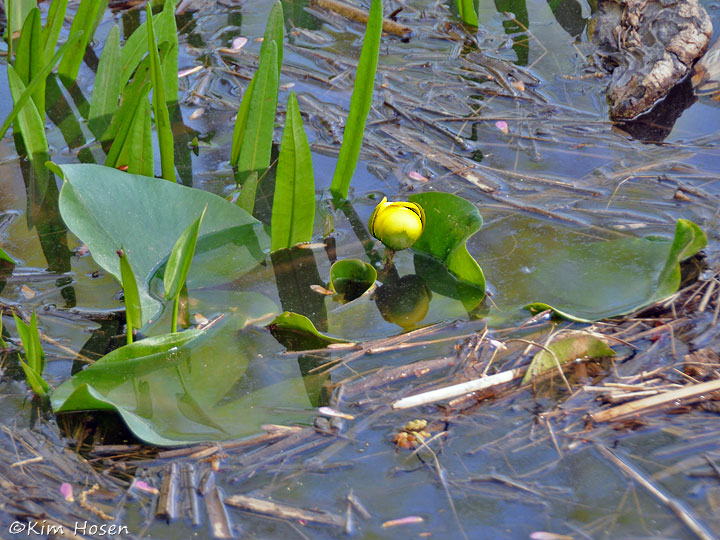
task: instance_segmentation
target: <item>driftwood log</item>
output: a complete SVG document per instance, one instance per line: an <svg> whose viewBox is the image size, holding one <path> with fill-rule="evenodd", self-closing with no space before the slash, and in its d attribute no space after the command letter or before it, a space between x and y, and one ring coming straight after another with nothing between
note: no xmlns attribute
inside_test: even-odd
<svg viewBox="0 0 720 540"><path fill-rule="evenodd" d="M613 72L608 90L611 118L615 120L629 120L648 111L690 72L693 62L705 52L712 36L713 30L709 16L698 0L601 0L590 26L590 34L603 55L604 67Z"/></svg>

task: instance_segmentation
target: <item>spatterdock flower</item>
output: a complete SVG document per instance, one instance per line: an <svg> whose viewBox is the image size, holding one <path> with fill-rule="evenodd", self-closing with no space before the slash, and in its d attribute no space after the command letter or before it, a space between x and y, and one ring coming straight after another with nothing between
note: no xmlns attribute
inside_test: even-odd
<svg viewBox="0 0 720 540"><path fill-rule="evenodd" d="M387 247L396 251L405 249L413 245L423 232L425 223L425 216L423 208L418 204L410 202L388 202L385 196L382 201L377 205L370 218L369 225L369 232Z"/></svg>

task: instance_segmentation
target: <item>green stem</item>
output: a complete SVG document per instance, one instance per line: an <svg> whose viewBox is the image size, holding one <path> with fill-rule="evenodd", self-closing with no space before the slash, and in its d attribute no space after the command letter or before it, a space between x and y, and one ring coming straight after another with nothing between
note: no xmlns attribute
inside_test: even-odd
<svg viewBox="0 0 720 540"><path fill-rule="evenodd" d="M173 305L173 309L171 325L171 332L173 333L177 332L178 320L179 299L179 295L174 298Z"/></svg>
<svg viewBox="0 0 720 540"><path fill-rule="evenodd" d="M128 323L127 326L127 343L128 345L133 343L133 329L132 325Z"/></svg>

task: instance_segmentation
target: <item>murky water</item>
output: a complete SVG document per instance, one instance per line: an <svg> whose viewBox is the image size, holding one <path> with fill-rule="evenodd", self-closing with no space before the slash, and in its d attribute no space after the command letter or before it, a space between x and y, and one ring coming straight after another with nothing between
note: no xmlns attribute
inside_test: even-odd
<svg viewBox="0 0 720 540"><path fill-rule="evenodd" d="M379 196L404 197L417 190L452 191L477 204L486 223L468 246L483 267L495 300L512 303L528 293L503 270L509 265L536 273L538 257L558 247L629 236L672 235L677 218L692 219L708 233L707 263L718 263L719 106L708 98L696 100L671 127L652 132L656 145L635 139L608 122L603 80L586 60L593 50L582 29L591 10L587 3L501 1L481 5L477 47L465 41L446 4L428 0L407 1L399 19L416 30L409 42L385 36L381 50L379 85L363 155L350 192L354 213L332 212L338 257L366 257L356 224L366 222ZM446 415L434 408L391 413L388 394L377 389L333 403L357 416L345 426L346 439L234 482L232 454L216 477L226 494L241 493L342 514L351 488L374 517L357 522L356 537L526 538L534 531L551 531L577 538L693 538L675 516L606 461L594 445L594 439L626 455L719 534L717 479L696 480L683 473L663 475L664 469L702 451L718 462L720 448L715 440L691 451L677 444L701 436L709 416L696 411L671 419L654 417L639 431L596 430L588 441L572 407L588 405L575 394L558 406L557 397L521 392L471 409L466 415ZM29 195L11 135L0 141L0 243L21 262L0 292L4 303L38 311L41 329L58 343L46 344L48 381L55 387L80 367L73 350L95 359L110 345L107 338L87 344L99 324L67 314L69 307L96 310L120 308L119 285L96 264L64 226L51 196L39 208ZM183 122L181 179L184 183L225 196L235 187L228 161L234 115L253 69L271 2L246 2L233 8L222 4L177 18L181 36L180 69L203 65L205 69L181 80ZM287 38L279 104L285 104L290 88L297 93L312 147L318 198L327 198L361 44L362 28L299 1L285 1ZM330 358L283 356L284 348L264 330L238 331L233 325L202 353L201 363L232 350L243 358L222 370L227 376L215 395L247 396L247 415L223 421L244 425L236 434L257 432L261 423L311 422L321 399L299 375ZM196 297L193 307L207 316L250 302L240 290L262 295L277 308L304 312L322 330L354 341L396 335L403 329L386 319L371 299L342 307L298 285L325 284L331 263L324 248L303 250L302 272L283 273L280 261ZM422 347L361 357L329 375L331 384L378 368L455 354L452 346L484 326L484 321L470 321L461 303L434 296L423 322L460 321L433 336L439 339ZM66 113L82 107L77 91L61 90L49 130L52 159L60 163L105 160L85 125ZM210 537L205 523L196 529L183 519L169 525L146 516L147 505L130 502L118 520L142 538ZM233 522L254 538L337 538L337 529L299 525L231 511ZM11 425L28 425L31 416L21 372L9 356L3 363L1 420ZM432 453L396 450L391 435L416 416L430 419L433 433L448 431ZM672 351L667 341L655 353L654 362L668 363L699 346L717 346L709 314L699 314ZM255 217L268 224L273 175L261 184ZM99 44L115 22L130 28L134 14L108 12L95 35ZM240 35L251 39L239 55L231 57L216 52ZM382 522L410 515L423 517L422 523L383 529ZM215 370L193 381L199 390L219 384ZM413 273L412 255L400 254L396 264L401 275ZM516 64L516 73L483 60L478 53ZM548 325L512 335L546 339ZM12 104L3 84L0 114L4 119ZM704 3L716 24L720 26L720 3ZM80 81L93 80L90 68L83 64ZM16 335L11 318L3 317L9 333ZM322 239L323 222L316 221L317 240ZM157 480L160 467L151 467L149 476ZM386 11L402 4L386 1ZM551 410L547 421L536 414Z"/></svg>

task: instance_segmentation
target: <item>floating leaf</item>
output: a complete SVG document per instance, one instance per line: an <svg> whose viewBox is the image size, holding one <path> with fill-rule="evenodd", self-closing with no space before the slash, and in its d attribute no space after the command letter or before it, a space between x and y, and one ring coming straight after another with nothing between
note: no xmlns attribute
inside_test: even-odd
<svg viewBox="0 0 720 540"><path fill-rule="evenodd" d="M330 189L333 194L344 199L348 196L349 187L358 161L367 118L372 102L375 78L378 63L380 42L382 34L383 16L383 7L382 0L372 0L362 49L355 77L355 81L348 116L343 134L343 140Z"/></svg>
<svg viewBox="0 0 720 540"><path fill-rule="evenodd" d="M482 227L482 219L475 205L453 194L437 192L428 192L409 196L410 201L420 204L424 209L426 220L424 232L413 247L415 251L433 257L443 263L447 270L464 285L457 296L450 294L450 296L472 299L474 306L466 305L469 310L473 308L483 299L485 288L485 280L483 272L477 262L469 253L466 246L468 239Z"/></svg>
<svg viewBox="0 0 720 540"><path fill-rule="evenodd" d="M524 306L535 312L551 309L561 316L574 320L587 322L630 313L672 295L680 284L679 262L695 253L706 244L705 236L698 226L684 219L677 222L674 240L659 238L620 238L609 240L588 239L587 233L559 227L519 215L510 217L482 233L476 246L485 260L485 270L496 291L493 300L502 311L503 316L515 313Z"/></svg>
<svg viewBox="0 0 720 540"><path fill-rule="evenodd" d="M523 384L530 382L534 376L555 369L560 365L580 359L592 359L612 356L616 353L602 340L592 335L584 333L578 333L566 338L558 340L547 346L548 351L542 350L535 355L523 379Z"/></svg>
<svg viewBox="0 0 720 540"><path fill-rule="evenodd" d="M289 350L306 350L324 348L331 344L344 343L348 343L348 341L343 339L333 337L320 333L309 319L302 315L295 313L286 311L275 318L272 323L268 326L273 336Z"/></svg>
<svg viewBox="0 0 720 540"><path fill-rule="evenodd" d="M309 242L312 238L315 210L315 195L312 156L303 125L295 93L293 91L289 97L285 124L278 162L272 211L271 230L271 250L287 248L302 242Z"/></svg>
<svg viewBox="0 0 720 540"><path fill-rule="evenodd" d="M330 284L332 289L346 301L351 301L359 297L363 294L374 284L377 279L377 272L373 266L365 262L358 259L344 259L336 262L331 266L330 273Z"/></svg>
<svg viewBox="0 0 720 540"><path fill-rule="evenodd" d="M285 362L265 369L265 361L258 362L257 351L267 358L284 350L268 333L244 329L248 322L275 310L274 302L256 293L226 293L224 297L232 300L238 311L227 315L215 326L201 334L196 330L150 338L117 349L65 382L53 392L51 401L55 413L82 410L115 410L135 435L149 444L168 446L204 441L230 440L257 432L264 423L311 421L313 415L296 362ZM251 365L255 376L248 377L244 374Z"/></svg>
<svg viewBox="0 0 720 540"><path fill-rule="evenodd" d="M77 237L88 246L96 262L120 281L120 269L116 249L122 244L133 256L133 267L137 277L143 313L143 323L154 317L160 306L160 302L151 297L146 279L169 256L173 243L194 219L208 206L207 214L200 229L199 252L203 242L202 235L208 235L218 245L231 247L232 267L223 270L237 277L255 267L266 256L262 251L270 246L260 223L238 207L211 193L185 187L159 179L130 174L98 165L77 164L52 166L65 180L60 197L59 207L64 221ZM117 211L118 208L132 209L132 219L128 219L127 213ZM232 244L237 238L240 244Z"/></svg>

